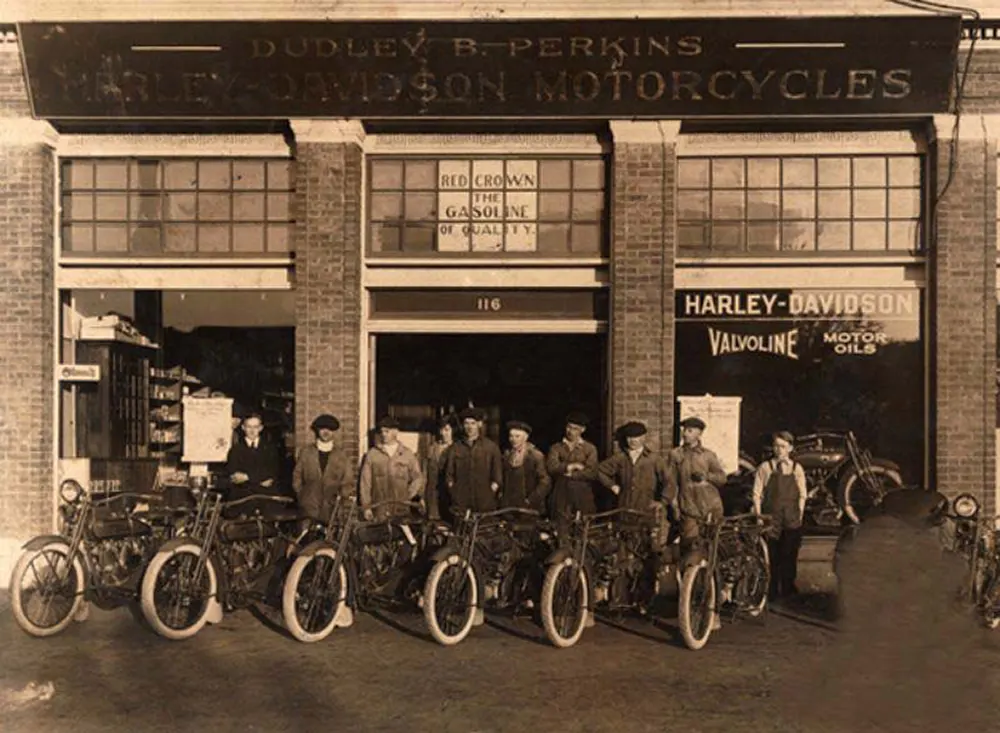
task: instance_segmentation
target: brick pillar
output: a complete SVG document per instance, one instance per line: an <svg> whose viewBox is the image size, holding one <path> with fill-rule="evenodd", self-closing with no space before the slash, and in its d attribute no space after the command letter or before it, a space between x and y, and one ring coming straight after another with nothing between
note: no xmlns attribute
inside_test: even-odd
<svg viewBox="0 0 1000 733"><path fill-rule="evenodd" d="M996 225L996 164L998 127L986 116L966 115L961 120L952 182L937 207L937 239L931 242L932 282L932 373L934 377L935 488L952 497L963 492L971 492L981 499L990 513L996 510L996 305L997 230ZM954 116L936 116L934 121L937 140L937 187L940 192L947 181L952 145Z"/></svg>
<svg viewBox="0 0 1000 733"><path fill-rule="evenodd" d="M361 297L361 254L362 150L363 128L359 122L339 120L319 121L294 120L291 125L296 139L295 248L296 336L296 421L297 445L305 445L313 438L308 426L316 415L326 412L336 415L341 423L339 440L355 466L359 457Z"/></svg>
<svg viewBox="0 0 1000 733"><path fill-rule="evenodd" d="M661 121L611 122L611 128L614 141L612 214L610 347L612 424L616 427L629 420L641 420L648 425L650 445L664 450L672 444L674 405L674 275L676 228L676 145L680 122Z"/></svg>
<svg viewBox="0 0 1000 733"><path fill-rule="evenodd" d="M0 50L0 155L0 347L0 509L0 587L6 587L11 568L25 539L53 530L53 335L54 291L53 260L53 201L55 132L49 124L18 115L25 110L7 104L10 91L6 51Z"/></svg>

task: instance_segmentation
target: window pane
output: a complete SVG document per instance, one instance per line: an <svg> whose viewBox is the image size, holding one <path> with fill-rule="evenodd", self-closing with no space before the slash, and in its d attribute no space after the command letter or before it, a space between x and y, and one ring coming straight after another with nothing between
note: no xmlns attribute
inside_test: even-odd
<svg viewBox="0 0 1000 733"><path fill-rule="evenodd" d="M125 194L98 194L96 197L96 217L98 220L111 221L127 221L128 199Z"/></svg>
<svg viewBox="0 0 1000 733"><path fill-rule="evenodd" d="M779 160L775 158L752 158L748 160L748 187L755 188L777 188L780 184L780 171Z"/></svg>
<svg viewBox="0 0 1000 733"><path fill-rule="evenodd" d="M240 190L261 190L265 188L265 164L261 161L233 161L233 188ZM282 188L285 186L277 186Z"/></svg>
<svg viewBox="0 0 1000 733"><path fill-rule="evenodd" d="M295 163L291 160L278 160L267 162L267 188L273 190L294 190L294 185Z"/></svg>
<svg viewBox="0 0 1000 733"><path fill-rule="evenodd" d="M856 190L853 192L854 200L854 217L860 219L881 218L885 218L886 214L886 192L883 188L874 190Z"/></svg>
<svg viewBox="0 0 1000 733"><path fill-rule="evenodd" d="M291 195L287 193L267 193L267 217L268 221L290 221L292 217L290 209L291 205Z"/></svg>
<svg viewBox="0 0 1000 733"><path fill-rule="evenodd" d="M434 221L436 216L436 206L437 202L435 194L424 194L406 193L405 207L406 217L407 221Z"/></svg>
<svg viewBox="0 0 1000 733"><path fill-rule="evenodd" d="M886 159L882 157L860 157L853 160L853 183L856 186L869 187L884 187L886 184Z"/></svg>
<svg viewBox="0 0 1000 733"><path fill-rule="evenodd" d="M748 190L748 219L779 219L779 192L776 190Z"/></svg>
<svg viewBox="0 0 1000 733"><path fill-rule="evenodd" d="M233 251L240 252L263 252L265 249L265 233L263 224L239 224L233 226Z"/></svg>
<svg viewBox="0 0 1000 733"><path fill-rule="evenodd" d="M709 219L709 193L706 191L678 191L678 205L679 218L684 219Z"/></svg>
<svg viewBox="0 0 1000 733"><path fill-rule="evenodd" d="M195 161L166 161L163 163L164 171L164 187L169 190L186 190L195 188L197 181L197 167Z"/></svg>
<svg viewBox="0 0 1000 733"><path fill-rule="evenodd" d="M96 234L95 245L96 252L126 252L128 248L128 233L126 224L116 225L110 225L98 224L95 230Z"/></svg>
<svg viewBox="0 0 1000 733"><path fill-rule="evenodd" d="M853 224L854 236L853 244L854 250L882 250L886 249L886 226L884 222L856 222Z"/></svg>
<svg viewBox="0 0 1000 733"><path fill-rule="evenodd" d="M162 187L160 176L160 166L158 161L140 160L142 161L131 161L129 165L129 172L130 188L134 190L147 191L159 191Z"/></svg>
<svg viewBox="0 0 1000 733"><path fill-rule="evenodd" d="M438 162L438 179L440 188L450 190L468 190L471 186L471 161L465 160L443 160Z"/></svg>
<svg viewBox="0 0 1000 733"><path fill-rule="evenodd" d="M811 158L790 158L783 161L783 185L787 187L811 187L815 186L815 160Z"/></svg>
<svg viewBox="0 0 1000 733"><path fill-rule="evenodd" d="M556 254L566 254L569 250L569 224L540 224L538 236L538 250L541 253Z"/></svg>
<svg viewBox="0 0 1000 733"><path fill-rule="evenodd" d="M716 220L737 219L735 220L743 219L745 214L744 203L744 195L743 191L717 191L713 194L712 203L712 219Z"/></svg>
<svg viewBox="0 0 1000 733"><path fill-rule="evenodd" d="M744 186L744 159L740 158L733 159L723 158L719 158L711 160L712 172L712 188L740 188Z"/></svg>
<svg viewBox="0 0 1000 733"><path fill-rule="evenodd" d="M782 224L782 237L781 246L782 250L789 251L811 250L815 249L816 235L816 224L812 221L787 223Z"/></svg>
<svg viewBox="0 0 1000 733"><path fill-rule="evenodd" d="M444 221L453 221L468 220L471 195L469 191L449 191L438 194L439 202L438 218Z"/></svg>
<svg viewBox="0 0 1000 733"><path fill-rule="evenodd" d="M851 249L850 239L851 233L850 224L847 222L834 222L822 222L819 224L818 241L818 249L823 250L830 250L845 251Z"/></svg>
<svg viewBox="0 0 1000 733"><path fill-rule="evenodd" d="M573 198L573 216L574 220L600 220L603 214L604 198L603 193L587 193L575 192Z"/></svg>
<svg viewBox="0 0 1000 733"><path fill-rule="evenodd" d="M472 251L481 252L498 252L502 250L503 246L503 240L502 233L498 232L496 227L490 227L488 228L482 228L478 231L473 231L471 239L471 247Z"/></svg>
<svg viewBox="0 0 1000 733"><path fill-rule="evenodd" d="M226 161L201 161L199 164L199 179L198 183L200 189L219 190L229 190L232 185L230 163L227 159Z"/></svg>
<svg viewBox="0 0 1000 733"><path fill-rule="evenodd" d="M284 253L291 252L293 248L292 245L293 238L292 233L293 225L285 223L280 224L268 224L266 228L267 248L267 252L275 252Z"/></svg>
<svg viewBox="0 0 1000 733"><path fill-rule="evenodd" d="M570 209L570 194L562 192L544 192L539 194L539 218L543 220L556 220L565 221L569 219Z"/></svg>
<svg viewBox="0 0 1000 733"><path fill-rule="evenodd" d="M775 222L764 224L748 224L747 241L748 250L757 252L768 251L776 251L778 248L778 239L779 225Z"/></svg>
<svg viewBox="0 0 1000 733"><path fill-rule="evenodd" d="M601 230L599 225L593 224L574 224L572 228L572 251L578 253L584 253L598 255L601 250Z"/></svg>
<svg viewBox="0 0 1000 733"><path fill-rule="evenodd" d="M196 213L196 199L195 194L179 193L165 193L166 205L166 218L169 220L185 220L190 221L195 219Z"/></svg>
<svg viewBox="0 0 1000 733"><path fill-rule="evenodd" d="M893 157L889 159L889 184L892 186L911 186L918 187L920 184L920 165L921 161L919 157L911 156L905 157Z"/></svg>
<svg viewBox="0 0 1000 733"><path fill-rule="evenodd" d="M784 219L811 219L815 217L815 191L791 191L785 190L782 197L783 202L782 209Z"/></svg>
<svg viewBox="0 0 1000 733"><path fill-rule="evenodd" d="M62 232L62 241L61 246L64 251L75 252L91 252L94 248L94 233L92 225L78 225L63 227Z"/></svg>
<svg viewBox="0 0 1000 733"><path fill-rule="evenodd" d="M681 188L698 188L707 189L709 186L709 162L705 159L682 158L678 160L678 186Z"/></svg>
<svg viewBox="0 0 1000 733"><path fill-rule="evenodd" d="M712 250L743 250L743 225L715 224L712 227Z"/></svg>
<svg viewBox="0 0 1000 733"><path fill-rule="evenodd" d="M402 246L404 252L431 252L434 248L434 227L423 225L406 225L403 232L403 241Z"/></svg>
<svg viewBox="0 0 1000 733"><path fill-rule="evenodd" d="M541 160L539 164L540 187L547 189L570 189L570 161L566 160Z"/></svg>
<svg viewBox="0 0 1000 733"><path fill-rule="evenodd" d="M402 161L389 161L379 160L377 161L372 161L371 168L372 179L371 186L373 190L396 189L402 189Z"/></svg>
<svg viewBox="0 0 1000 733"><path fill-rule="evenodd" d="M818 168L818 186L822 188L825 187L841 187L846 188L850 186L850 158L821 158L817 160Z"/></svg>
<svg viewBox="0 0 1000 733"><path fill-rule="evenodd" d="M920 193L918 189L897 189L889 191L889 216L892 218L918 218L920 214Z"/></svg>
<svg viewBox="0 0 1000 733"><path fill-rule="evenodd" d="M472 163L472 175L473 187L477 189L500 190L504 188L504 160L474 160Z"/></svg>
<svg viewBox="0 0 1000 733"><path fill-rule="evenodd" d="M196 250L196 225L192 224L168 224L164 226L164 249L169 252L192 252Z"/></svg>
<svg viewBox="0 0 1000 733"><path fill-rule="evenodd" d="M230 219L230 198L228 194L206 193L198 193L198 219L202 221L225 221Z"/></svg>
<svg viewBox="0 0 1000 733"><path fill-rule="evenodd" d="M505 225L504 247L507 252L534 252L537 248L537 225L533 222L527 223L514 222Z"/></svg>
<svg viewBox="0 0 1000 733"><path fill-rule="evenodd" d="M917 221L901 221L889 223L889 237L888 248L894 250L911 250L915 251L921 249L920 243L918 237L919 229Z"/></svg>
<svg viewBox="0 0 1000 733"><path fill-rule="evenodd" d="M198 251L203 252L228 252L230 249L230 227L227 225L207 225L203 224L198 226Z"/></svg>
<svg viewBox="0 0 1000 733"><path fill-rule="evenodd" d="M159 194L152 195L133 195L129 197L130 217L132 221L160 221L162 217L161 206L161 198Z"/></svg>
<svg viewBox="0 0 1000 733"><path fill-rule="evenodd" d="M125 161L97 161L95 164L95 178L96 188L101 189L126 190L128 185L127 178L127 166Z"/></svg>
<svg viewBox="0 0 1000 733"><path fill-rule="evenodd" d="M504 218L509 221L519 222L524 221L534 221L537 217L537 194L533 191L508 190L505 194ZM600 206L601 198L599 194L588 194L582 194L585 199L581 202L577 202L574 206L586 207L586 197L596 196L598 200L597 206ZM595 217L584 211L579 214L579 218L591 219L599 217L599 212Z"/></svg>
<svg viewBox="0 0 1000 733"><path fill-rule="evenodd" d="M383 220L402 220L402 195L397 193L389 194L373 194L371 197L371 210L370 215L371 219L376 221Z"/></svg>
<svg viewBox="0 0 1000 733"><path fill-rule="evenodd" d="M470 250L470 237L467 226L460 223L453 224L439 224L437 230L437 251L442 252L466 252Z"/></svg>
<svg viewBox="0 0 1000 733"><path fill-rule="evenodd" d="M94 186L94 176L93 163L89 161L83 161L76 160L63 162L62 166L63 188L80 189L92 189Z"/></svg>
<svg viewBox="0 0 1000 733"><path fill-rule="evenodd" d="M129 239L130 240L129 249L132 253L141 254L154 254L162 251L159 226L139 225L131 225Z"/></svg>
<svg viewBox="0 0 1000 733"><path fill-rule="evenodd" d="M707 247L707 227L704 225L680 225L678 228L678 245L679 249L701 249Z"/></svg>
<svg viewBox="0 0 1000 733"><path fill-rule="evenodd" d="M845 219L850 218L851 212L850 191L820 191L818 194L818 215L820 219L829 218L836 218Z"/></svg>
<svg viewBox="0 0 1000 733"><path fill-rule="evenodd" d="M573 184L575 189L604 189L604 164L603 160L578 160L573 162Z"/></svg>
<svg viewBox="0 0 1000 733"><path fill-rule="evenodd" d="M538 188L538 162L534 160L507 160L506 165L507 187L510 190L533 190ZM578 188L580 184L575 184Z"/></svg>
<svg viewBox="0 0 1000 733"><path fill-rule="evenodd" d="M233 217L236 220L247 221L263 221L265 218L265 196L261 193L238 193L233 195Z"/></svg>
<svg viewBox="0 0 1000 733"><path fill-rule="evenodd" d="M94 202L93 195L89 193L65 195L62 198L62 217L64 221L69 220L82 221L94 219Z"/></svg>
<svg viewBox="0 0 1000 733"><path fill-rule="evenodd" d="M407 161L405 168L405 184L407 189L431 190L435 189L437 185L436 174L436 166L435 161Z"/></svg>

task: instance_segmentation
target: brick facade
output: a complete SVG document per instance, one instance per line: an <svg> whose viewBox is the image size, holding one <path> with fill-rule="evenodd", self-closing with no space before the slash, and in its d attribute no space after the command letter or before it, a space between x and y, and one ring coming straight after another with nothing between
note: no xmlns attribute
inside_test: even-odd
<svg viewBox="0 0 1000 733"><path fill-rule="evenodd" d="M674 407L674 308L676 124L654 122L612 123L614 143L612 199L611 290L610 345L612 425L617 426L629 420L640 420L648 424L650 445L665 448L672 443Z"/></svg>
<svg viewBox="0 0 1000 733"><path fill-rule="evenodd" d="M987 510L992 512L995 504L996 294L996 172L997 140L978 115L967 115L961 121L952 182L937 207L937 238L932 246L931 335L933 347L932 368L935 376L932 399L935 416L935 487L949 496L968 491L984 499ZM938 188L942 191L949 174L953 117L938 119Z"/></svg>
<svg viewBox="0 0 1000 733"><path fill-rule="evenodd" d="M310 424L316 415L326 412L336 415L340 421L340 441L354 464L359 458L360 373L361 295L361 249L362 153L358 141L308 141L301 135L297 145L295 298L296 302L296 418L297 445L306 445L311 438Z"/></svg>
<svg viewBox="0 0 1000 733"><path fill-rule="evenodd" d="M4 584L20 543L31 536L52 530L53 377L53 327L54 293L52 224L54 171L51 128L47 124L27 119L28 109L17 53L5 45L0 47L0 242L0 395L0 473L4 477L0 500L0 578Z"/></svg>

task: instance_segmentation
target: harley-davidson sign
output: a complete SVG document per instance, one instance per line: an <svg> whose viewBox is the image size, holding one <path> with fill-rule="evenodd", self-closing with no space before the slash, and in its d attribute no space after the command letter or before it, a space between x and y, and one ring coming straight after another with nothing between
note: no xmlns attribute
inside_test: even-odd
<svg viewBox="0 0 1000 733"><path fill-rule="evenodd" d="M499 117L644 117L845 115L933 113L947 111L960 31L958 16L877 18L741 19L724 22L698 19L464 22L309 22L31 23L18 27L35 116L45 118L207 118L356 117L370 118Z"/></svg>

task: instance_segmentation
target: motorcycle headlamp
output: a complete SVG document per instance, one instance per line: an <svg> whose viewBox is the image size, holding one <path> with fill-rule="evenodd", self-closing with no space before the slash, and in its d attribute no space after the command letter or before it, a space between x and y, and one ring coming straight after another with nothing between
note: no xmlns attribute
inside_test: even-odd
<svg viewBox="0 0 1000 733"><path fill-rule="evenodd" d="M67 479L62 482L60 486L60 497L64 503L71 504L77 502L83 493L83 488L78 482L72 479Z"/></svg>
<svg viewBox="0 0 1000 733"><path fill-rule="evenodd" d="M953 503L953 510L956 516L967 519L975 516L979 510L979 502L973 495L965 493L956 497Z"/></svg>

